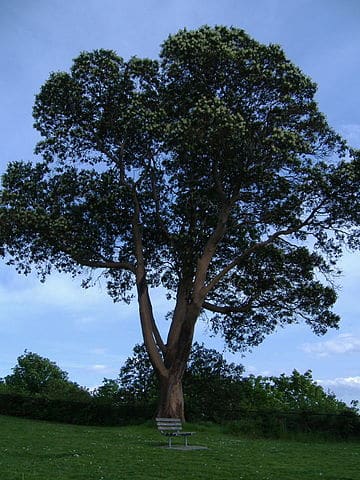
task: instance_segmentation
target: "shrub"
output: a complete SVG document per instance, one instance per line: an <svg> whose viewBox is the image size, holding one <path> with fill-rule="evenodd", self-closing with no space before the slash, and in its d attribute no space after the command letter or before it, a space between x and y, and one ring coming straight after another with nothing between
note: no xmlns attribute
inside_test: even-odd
<svg viewBox="0 0 360 480"><path fill-rule="evenodd" d="M82 425L105 425L110 426L123 425L131 423L139 423L148 419L154 415L154 405L143 406L127 405L116 406L99 402L94 399L90 399L86 401L70 401L37 396L26 396L17 394L3 393L0 396L0 414L43 420Z"/></svg>
<svg viewBox="0 0 360 480"><path fill-rule="evenodd" d="M244 435L254 437L277 438L282 438L304 436L318 437L335 440L348 440L352 439L356 440L360 439L360 417L353 411L342 412L339 414L320 414L316 412L303 411L293 412L260 411L254 412L244 412L236 420L224 422L224 427L226 432L236 435Z"/></svg>

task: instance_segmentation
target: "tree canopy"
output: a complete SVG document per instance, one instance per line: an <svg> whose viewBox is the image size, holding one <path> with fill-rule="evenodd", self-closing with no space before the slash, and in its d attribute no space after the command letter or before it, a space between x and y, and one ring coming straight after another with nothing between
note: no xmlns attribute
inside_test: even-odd
<svg viewBox="0 0 360 480"><path fill-rule="evenodd" d="M202 27L193 31L182 30L164 41L158 60L132 58L127 61L108 49L80 53L69 71L52 73L37 95L34 108L35 127L43 137L35 149L42 159L35 163L12 162L3 176L0 213L2 253L24 274L34 266L43 280L53 269L75 275L89 272L82 286L90 286L94 270L100 269L107 282L107 291L116 302L137 296L144 340L152 364L165 385L178 385L184 372L197 319L204 314L213 330L223 336L229 347L235 350L258 344L279 326L304 320L318 335L338 325L339 317L331 310L336 298L332 277L337 271L336 262L345 246L358 249L360 156L328 125L315 100L316 85L293 64L278 45L262 45L238 28ZM168 338L160 338L148 288L161 285L166 289L173 306Z"/></svg>

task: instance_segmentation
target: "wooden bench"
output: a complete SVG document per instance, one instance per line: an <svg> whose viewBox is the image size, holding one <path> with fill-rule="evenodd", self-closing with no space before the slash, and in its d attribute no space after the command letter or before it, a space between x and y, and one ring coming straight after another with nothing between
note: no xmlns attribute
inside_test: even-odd
<svg viewBox="0 0 360 480"><path fill-rule="evenodd" d="M168 418L156 418L157 427L160 433L168 438L169 443L168 445L170 449L172 446L172 437L184 437L185 447L189 446L188 445L188 437L194 434L196 432L186 432L182 431L182 423L180 419Z"/></svg>

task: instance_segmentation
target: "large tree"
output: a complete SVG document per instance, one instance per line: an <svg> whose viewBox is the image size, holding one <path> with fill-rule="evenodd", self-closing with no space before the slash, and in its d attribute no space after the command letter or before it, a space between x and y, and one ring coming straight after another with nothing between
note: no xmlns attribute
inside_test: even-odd
<svg viewBox="0 0 360 480"><path fill-rule="evenodd" d="M332 277L344 245L357 249L359 217L359 158L329 126L315 101L316 85L288 60L279 45L261 45L238 28L204 27L193 31L181 31L165 40L158 60L132 58L126 62L112 51L102 50L81 53L74 61L69 73L52 73L36 98L34 109L35 127L43 137L35 149L42 159L34 163L15 162L8 165L1 192L1 241L3 254L24 274L34 265L42 279L54 269L75 275L90 272L83 285L90 286L92 273L102 271L110 294L116 302L137 297L144 342L160 383L160 416L183 417L182 378L191 348L196 321L205 313L210 326L235 350L258 344L279 326L304 321L319 335L340 322L331 309L336 299ZM160 337L148 290L161 284L168 292L173 306L167 339Z"/></svg>

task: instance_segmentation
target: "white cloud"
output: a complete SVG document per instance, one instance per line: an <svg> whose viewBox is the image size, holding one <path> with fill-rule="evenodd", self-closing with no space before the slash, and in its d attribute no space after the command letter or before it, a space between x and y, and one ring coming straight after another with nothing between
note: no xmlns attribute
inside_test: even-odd
<svg viewBox="0 0 360 480"><path fill-rule="evenodd" d="M70 371L79 373L79 371L86 372L91 372L91 374L99 375L110 374L117 374L120 368L114 365L98 363L90 364L80 363L74 363L66 362L63 366L66 371ZM70 375L71 379L73 377Z"/></svg>
<svg viewBox="0 0 360 480"><path fill-rule="evenodd" d="M317 380L317 384L318 383L323 386L332 387L346 387L350 388L359 389L360 391L360 376L356 376L352 377L341 377L332 379L322 380Z"/></svg>
<svg viewBox="0 0 360 480"><path fill-rule="evenodd" d="M111 378L115 378L119 372L119 368L116 368L113 366L108 365L104 364L92 364L87 367L88 371L92 372L93 375L98 376L99 376L99 380L102 376L102 378L105 376L110 376Z"/></svg>
<svg viewBox="0 0 360 480"><path fill-rule="evenodd" d="M91 369L97 371L105 371L109 369L110 368L106 365L100 364L95 364L90 366Z"/></svg>
<svg viewBox="0 0 360 480"><path fill-rule="evenodd" d="M90 350L89 353L93 354L94 355L100 355L102 356L107 354L107 349L102 347L98 347Z"/></svg>
<svg viewBox="0 0 360 480"><path fill-rule="evenodd" d="M86 291L81 288L80 284L64 276L54 274L43 284L36 279L30 277L28 283L24 282L24 278L19 279L16 285L10 288L6 285L0 285L0 304L16 304L20 303L25 304L35 304L56 307L72 306L70 307L80 309L85 305L89 305L94 306L103 302L104 294L99 292L96 288Z"/></svg>
<svg viewBox="0 0 360 480"><path fill-rule="evenodd" d="M316 383L323 387L325 390L335 394L336 398L343 401L349 405L351 405L352 400L360 400L360 376L350 376L346 377L339 377L327 379L320 380L316 379Z"/></svg>
<svg viewBox="0 0 360 480"><path fill-rule="evenodd" d="M337 354L353 353L360 352L360 338L352 334L339 334L336 338L322 342L312 343L306 343L302 345L302 350L308 353L317 355L322 357Z"/></svg>
<svg viewBox="0 0 360 480"><path fill-rule="evenodd" d="M96 316L87 315L89 316L85 316L77 317L75 320L76 325L81 326L85 326L90 324L94 324L99 322L99 318L94 317Z"/></svg>

